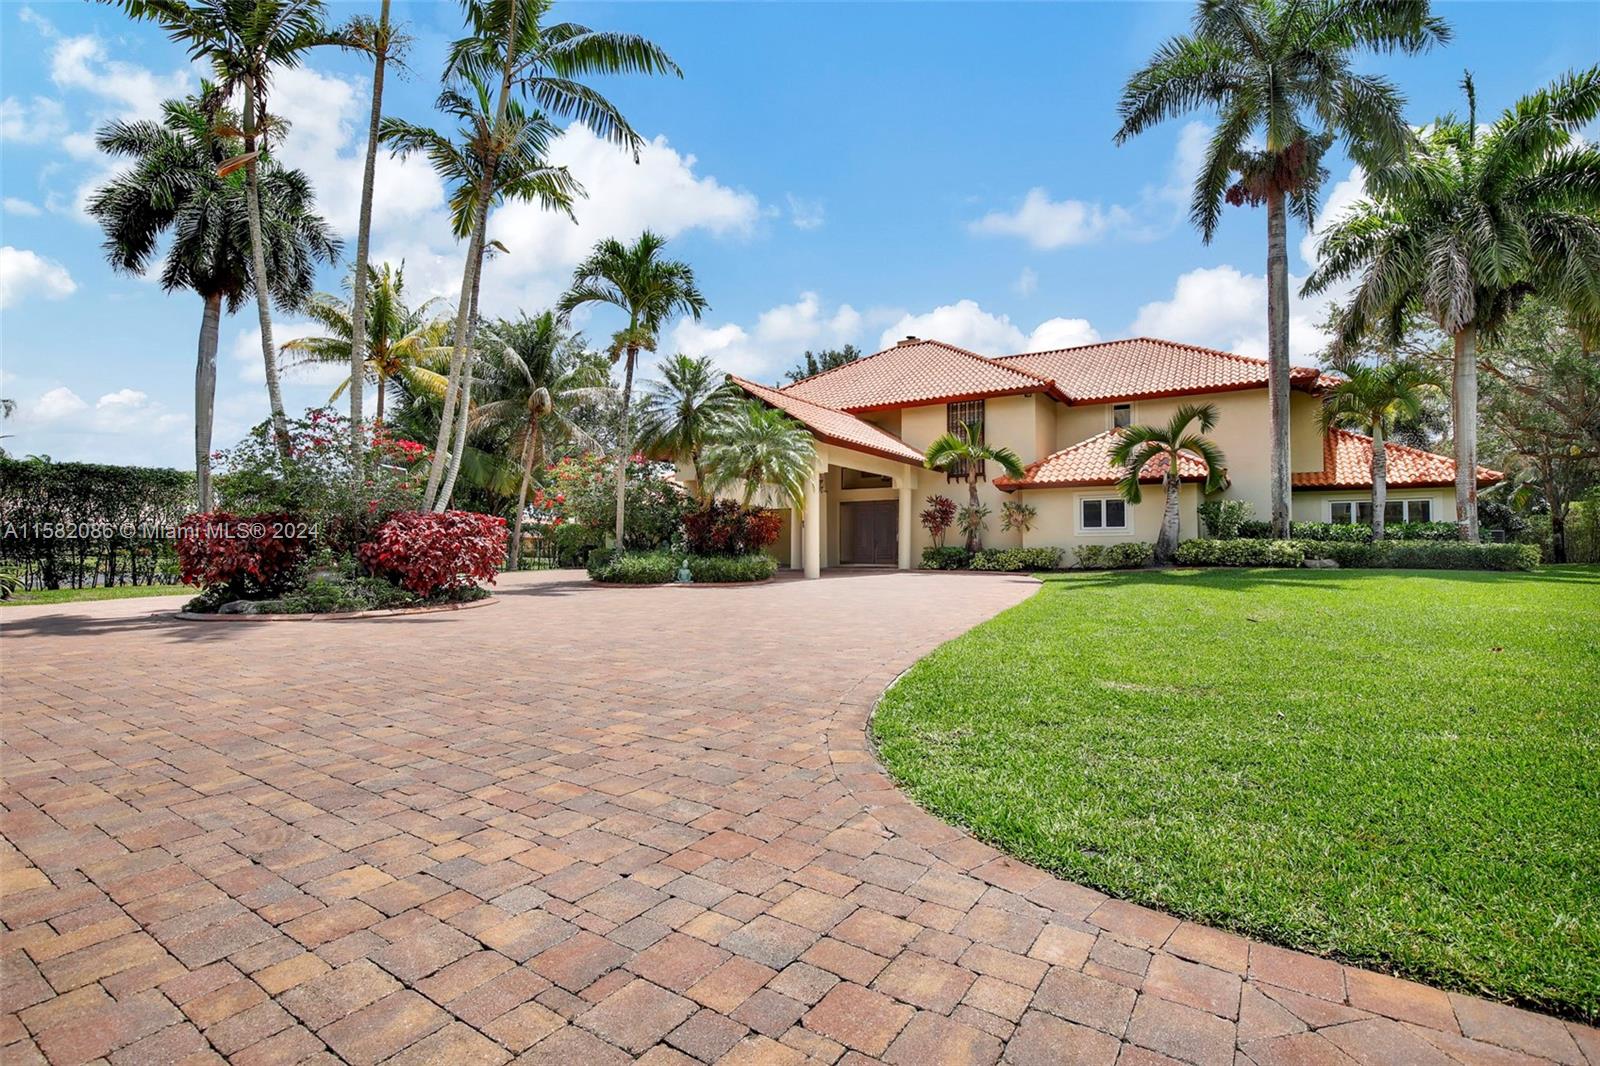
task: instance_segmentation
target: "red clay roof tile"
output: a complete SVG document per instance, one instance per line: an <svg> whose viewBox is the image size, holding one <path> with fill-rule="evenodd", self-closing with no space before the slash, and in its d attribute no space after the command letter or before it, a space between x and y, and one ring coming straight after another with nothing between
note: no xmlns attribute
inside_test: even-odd
<svg viewBox="0 0 1600 1066"><path fill-rule="evenodd" d="M1294 488L1371 489L1372 437L1336 428L1324 437L1324 465L1322 470L1294 473L1292 479ZM1457 466L1452 458L1386 441L1387 483L1390 488L1453 486ZM1476 472L1479 486L1503 480L1503 473L1480 466Z"/></svg>
<svg viewBox="0 0 1600 1066"><path fill-rule="evenodd" d="M1050 455L1026 467L1024 478L997 477L992 484L1003 491L1057 487L1117 484L1125 475L1126 469L1111 462L1110 454L1120 431L1108 430ZM1208 465L1197 456L1182 452L1179 464L1180 480L1201 481L1207 477ZM1141 483L1162 481L1167 469L1166 457L1160 457L1145 466L1140 478Z"/></svg>
<svg viewBox="0 0 1600 1066"><path fill-rule="evenodd" d="M996 361L1050 378L1072 403L1098 402L1236 390L1266 386L1268 364L1262 360L1209 348L1152 338L1141 337L1049 351L1008 356ZM1308 390L1315 389L1321 375L1314 367L1291 367L1291 385Z"/></svg>
<svg viewBox="0 0 1600 1066"><path fill-rule="evenodd" d="M920 466L924 455L886 431L849 413L820 405L781 390L770 388L729 374L728 379L749 394L796 419L809 428L819 439L898 461Z"/></svg>
<svg viewBox="0 0 1600 1066"><path fill-rule="evenodd" d="M790 384L780 391L833 409L856 411L931 404L985 396L1055 391L1049 380L1025 367L1009 365L939 341L909 339L883 351Z"/></svg>

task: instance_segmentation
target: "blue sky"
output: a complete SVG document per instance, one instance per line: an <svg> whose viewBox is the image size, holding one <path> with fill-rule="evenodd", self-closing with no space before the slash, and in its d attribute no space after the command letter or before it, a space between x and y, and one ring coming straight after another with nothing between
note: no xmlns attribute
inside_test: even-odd
<svg viewBox="0 0 1600 1066"><path fill-rule="evenodd" d="M669 326L661 350L711 355L727 370L773 381L806 349L853 342L868 350L908 332L996 354L1146 333L1253 354L1264 353L1264 218L1260 211L1230 210L1215 243L1205 247L1185 220L1188 185L1208 117L1174 121L1127 146L1114 147L1115 103L1125 77L1188 19L1189 4L919 4L558 4L557 17L650 35L684 67L685 79L617 79L603 85L650 142L640 164L578 130L563 134L554 153L590 191L575 224L523 205L501 209L490 227L511 253L490 263L483 304L490 315L547 307L593 240L656 227L695 268L712 307L702 322ZM4 445L15 455L185 466L191 462L193 364L200 300L109 271L81 202L113 166L92 148L95 125L117 117L150 117L163 97L196 87L197 73L160 33L97 4L0 3L0 246L0 393L19 403ZM1438 3L1456 32L1453 44L1424 56L1367 60L1402 86L1413 122L1458 107L1461 70L1475 71L1483 115L1600 54L1600 22L1591 3ZM309 172L328 217L352 242L370 75L355 58L331 52L280 79L273 105L295 125L279 158ZM461 257L443 221L441 188L423 163L381 161L374 255L407 263L408 286L417 297L456 292ZM455 4L395 4L415 39L406 76L389 82L386 112L429 122L443 48L460 26ZM227 445L267 413L253 313L223 322L216 442ZM1321 306L1297 306L1290 345L1301 362L1314 358ZM295 373L285 392L292 411L326 401L331 379ZM1359 176L1340 158L1323 197L1330 212L1359 195ZM1291 273L1305 274L1311 243L1292 230ZM619 324L603 311L579 324L601 339ZM308 331L294 315L277 316L279 341ZM323 271L321 288L337 292L343 269ZM336 17L377 6L332 3Z"/></svg>

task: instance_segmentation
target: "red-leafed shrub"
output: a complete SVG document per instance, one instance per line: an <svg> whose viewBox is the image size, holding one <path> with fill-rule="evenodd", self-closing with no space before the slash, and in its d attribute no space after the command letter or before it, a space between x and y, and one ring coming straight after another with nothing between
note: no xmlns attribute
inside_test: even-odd
<svg viewBox="0 0 1600 1066"><path fill-rule="evenodd" d="M953 500L942 495L936 495L928 498L927 505L920 515L920 522L933 538L936 547L943 548L945 535L957 518L958 509Z"/></svg>
<svg viewBox="0 0 1600 1066"><path fill-rule="evenodd" d="M783 517L780 511L744 507L732 500L717 500L697 511L686 515L683 520L687 549L690 554L703 556L722 555L740 556L756 552L776 542L781 533Z"/></svg>
<svg viewBox="0 0 1600 1066"><path fill-rule="evenodd" d="M176 547L183 582L209 588L225 587L237 598L247 598L264 593L274 593L286 587L311 544L308 525L287 513L266 513L243 517L225 511L191 514L180 523Z"/></svg>
<svg viewBox="0 0 1600 1066"><path fill-rule="evenodd" d="M427 596L449 589L468 587L480 581L493 582L507 551L508 536L505 518L468 511L402 512L393 515L379 528L373 540L359 547L360 562L417 594Z"/></svg>

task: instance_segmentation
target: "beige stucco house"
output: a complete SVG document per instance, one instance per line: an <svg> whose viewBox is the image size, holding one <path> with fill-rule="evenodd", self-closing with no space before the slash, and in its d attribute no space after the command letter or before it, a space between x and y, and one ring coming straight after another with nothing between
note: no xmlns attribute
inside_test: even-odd
<svg viewBox="0 0 1600 1066"><path fill-rule="evenodd" d="M1125 503L1114 488L1121 475L1108 459L1118 426L1165 421L1182 402L1212 402L1219 412L1213 437L1227 457L1226 486L1218 496L1250 501L1258 518L1269 514L1266 362L1172 341L1138 338L992 359L942 342L909 337L889 349L778 389L731 377L740 390L804 423L816 440L816 469L801 514L791 509L775 551L791 566L815 578L825 566L864 565L915 567L931 539L917 520L929 497L944 494L964 505L967 487L958 478L922 467L923 452L936 437L961 423L979 423L987 441L1011 448L1028 465L1025 478L983 477L978 493L995 515L984 538L985 547L1050 546L1070 551L1082 544L1156 540L1163 493L1149 490L1137 506ZM1317 412L1330 379L1311 367L1291 370L1293 518L1306 521L1358 521L1369 517L1371 439L1351 432L1319 433ZM1447 520L1453 517L1454 461L1443 456L1389 443L1389 521ZM1205 465L1197 458L1181 472L1180 537L1196 537ZM1000 530L1000 503L1019 498L1037 510L1037 520L1028 532ZM1480 485L1499 479L1497 472L1479 469Z"/></svg>

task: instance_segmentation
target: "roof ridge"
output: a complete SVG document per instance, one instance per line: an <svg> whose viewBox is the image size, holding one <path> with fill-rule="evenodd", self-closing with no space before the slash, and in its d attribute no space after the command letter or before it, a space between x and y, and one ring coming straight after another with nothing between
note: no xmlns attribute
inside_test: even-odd
<svg viewBox="0 0 1600 1066"><path fill-rule="evenodd" d="M1391 448L1421 456L1454 460L1453 456L1450 456L1394 441L1385 440L1384 445L1386 449ZM1371 446L1372 438L1370 434L1364 434L1357 431L1342 427L1334 427L1332 432L1365 441Z"/></svg>
<svg viewBox="0 0 1600 1066"><path fill-rule="evenodd" d="M839 364L795 380L786 385L775 387L776 391L785 392L794 387L804 383L809 382L843 369L860 364L884 354L895 346L891 346L847 362Z"/></svg>
<svg viewBox="0 0 1600 1066"><path fill-rule="evenodd" d="M759 390L783 394L787 400L834 413L848 415L853 418L859 418L851 412L843 409L830 407L808 399L801 396L788 393L785 388L778 388L764 385L728 372L725 377L743 387L752 387Z"/></svg>
<svg viewBox="0 0 1600 1066"><path fill-rule="evenodd" d="M1078 351L1083 349L1141 342L1171 346L1260 366L1267 366L1269 361L1211 347L1146 335L1137 335L1109 340L1104 340L1077 345L1014 354L995 358L999 360L1008 360Z"/></svg>
<svg viewBox="0 0 1600 1066"><path fill-rule="evenodd" d="M1000 363L1000 357L989 357L936 338L918 338L913 342L899 342L852 361L838 365L778 387L776 391L788 393L792 388L847 368L860 365L901 347L910 347L916 344L931 344L1008 372L1033 379L1048 387L1056 384L1053 379L1024 368L1007 366Z"/></svg>
<svg viewBox="0 0 1600 1066"><path fill-rule="evenodd" d="M1003 357L988 357L945 341L931 338L921 339L921 343L932 343L992 366L1014 373L1033 378L1047 385L1055 385L1054 380L1027 369L1002 365L1000 361Z"/></svg>

